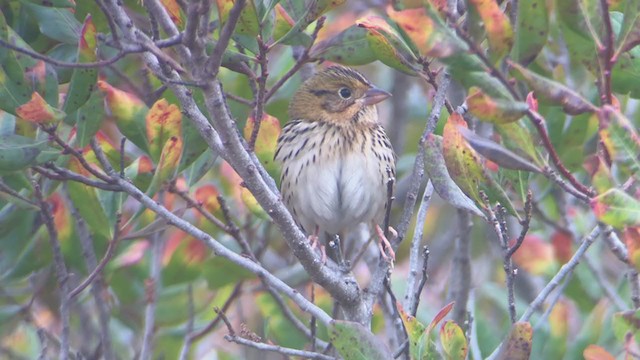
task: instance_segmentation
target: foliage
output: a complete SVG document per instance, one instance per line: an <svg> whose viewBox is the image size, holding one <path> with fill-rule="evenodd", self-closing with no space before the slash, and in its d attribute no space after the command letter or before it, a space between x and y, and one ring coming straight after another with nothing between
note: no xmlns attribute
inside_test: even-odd
<svg viewBox="0 0 640 360"><path fill-rule="evenodd" d="M8 0L0 3L0 336L0 353L10 358L62 357L148 358L247 358L249 348L297 356L385 359L402 350L412 359L526 358L606 359L637 354L640 295L640 106L640 0L541 0L391 0L366 11L362 1L326 0L155 0L135 1ZM387 278L388 264L367 248L370 234L364 230L341 239L352 268L336 270L334 262L323 263L284 207L276 189L281 170L273 160L277 139L288 118L286 106L297 86L321 62L357 66L375 83L393 92L395 97L379 106L384 125L399 155L395 199L390 222L398 229L396 266ZM321 345L334 348L323 356Z"/></svg>

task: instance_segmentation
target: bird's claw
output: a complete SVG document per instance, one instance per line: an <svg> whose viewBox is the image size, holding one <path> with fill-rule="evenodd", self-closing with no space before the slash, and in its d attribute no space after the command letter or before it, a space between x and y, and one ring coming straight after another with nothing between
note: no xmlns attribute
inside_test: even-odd
<svg viewBox="0 0 640 360"><path fill-rule="evenodd" d="M379 239L378 246L380 250L382 256L384 260L388 262L393 266L395 259L395 252L392 247L390 242L385 235L383 229L378 225L376 225L376 231ZM394 240L398 235L397 231L391 227L389 227L389 233L393 236Z"/></svg>
<svg viewBox="0 0 640 360"><path fill-rule="evenodd" d="M308 236L308 239L310 243L311 249L314 250L317 246L320 250L321 254L321 260L323 265L326 264L327 260L326 250L324 245L319 243L319 236L314 234Z"/></svg>

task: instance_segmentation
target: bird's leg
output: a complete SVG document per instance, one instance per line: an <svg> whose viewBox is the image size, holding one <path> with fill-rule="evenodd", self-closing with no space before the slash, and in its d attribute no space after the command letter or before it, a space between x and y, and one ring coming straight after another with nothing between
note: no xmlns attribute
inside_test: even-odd
<svg viewBox="0 0 640 360"><path fill-rule="evenodd" d="M314 249L318 246L321 252L321 259L323 264L325 264L327 259L326 250L324 245L319 242L319 228L320 227L316 226L313 234L308 235L308 239L312 249Z"/></svg>
<svg viewBox="0 0 640 360"><path fill-rule="evenodd" d="M385 235L381 227L377 224L375 224L375 228L380 241L377 243L381 253L382 257L387 261L393 263L395 260L395 253L392 247L390 242ZM398 235L395 229L389 226L389 231L394 238Z"/></svg>

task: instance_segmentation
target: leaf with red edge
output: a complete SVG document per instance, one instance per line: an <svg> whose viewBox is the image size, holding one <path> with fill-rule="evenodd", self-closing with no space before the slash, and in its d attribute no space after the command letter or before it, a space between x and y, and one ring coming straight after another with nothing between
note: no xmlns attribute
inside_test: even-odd
<svg viewBox="0 0 640 360"><path fill-rule="evenodd" d="M440 332L440 338L443 349L445 353L445 358L449 360L462 360L466 359L468 348L467 340L466 340L464 332L457 323L451 320L447 320L442 326Z"/></svg>
<svg viewBox="0 0 640 360"><path fill-rule="evenodd" d="M519 102L514 100L496 99L491 97L485 93L478 87L471 87L466 102L468 106L469 112L481 120L499 124L515 122L524 116L529 107L526 103Z"/></svg>
<svg viewBox="0 0 640 360"><path fill-rule="evenodd" d="M404 311L404 309L400 303L398 303L398 308L399 314L402 320L408 336L410 341L410 350L412 354L416 354L416 349L421 348L425 348L426 350L427 344L422 343L424 342L423 334L425 333L426 327L421 323L414 317Z"/></svg>
<svg viewBox="0 0 640 360"><path fill-rule="evenodd" d="M555 262L554 249L552 245L536 235L527 235L524 240L521 246L513 255L513 260L517 266L534 275L541 275L548 274L556 270ZM511 247L515 242L514 238L510 242Z"/></svg>
<svg viewBox="0 0 640 360"><path fill-rule="evenodd" d="M178 0L161 0L162 5L163 5L170 17L173 23L179 26L183 25L183 21L181 15L180 7L177 1Z"/></svg>
<svg viewBox="0 0 640 360"><path fill-rule="evenodd" d="M16 114L23 119L30 122L39 123L49 123L58 121L64 118L65 114L64 112L53 107L46 102L37 92L33 92L30 101L16 108Z"/></svg>
<svg viewBox="0 0 640 360"><path fill-rule="evenodd" d="M166 143L173 137L181 137L181 131L182 115L179 108L174 104L169 104L167 100L163 98L155 102L147 114L146 119L146 131L148 142L149 153L152 159L157 162Z"/></svg>
<svg viewBox="0 0 640 360"><path fill-rule="evenodd" d="M513 30L507 16L501 10L496 0L470 0L469 2L474 6L483 21L489 44L491 58L496 63L500 61L510 50L513 45L514 39Z"/></svg>
<svg viewBox="0 0 640 360"><path fill-rule="evenodd" d="M623 239L625 243L628 250L628 260L630 264L640 271L640 227L629 227L624 230L623 235Z"/></svg>
<svg viewBox="0 0 640 360"><path fill-rule="evenodd" d="M471 148L458 129L459 127L466 128L467 124L459 113L453 113L448 119L443 132L443 153L448 171L451 177L464 192L478 203L482 203L479 191L479 183L486 183L486 176L482 167L480 157L473 148Z"/></svg>
<svg viewBox="0 0 640 360"><path fill-rule="evenodd" d="M205 209L211 213L217 212L220 208L220 204L217 198L219 195L219 191L215 186L211 184L207 184L200 187L196 190L194 195L195 199L198 203L202 204Z"/></svg>
<svg viewBox="0 0 640 360"><path fill-rule="evenodd" d="M501 346L497 356L497 360L529 360L532 348L533 334L533 330L531 324L528 322L517 322L512 325L511 329L506 341Z"/></svg>
<svg viewBox="0 0 640 360"><path fill-rule="evenodd" d="M265 113L262 118L255 144L255 152L257 157L267 170L271 174L280 168L273 161L277 145L277 140L281 131L281 126L278 119L270 115ZM247 119L244 129L244 136L247 141L250 141L255 125L255 118L252 116Z"/></svg>
<svg viewBox="0 0 640 360"><path fill-rule="evenodd" d="M590 200L590 204L594 213L598 220L615 228L623 228L627 226L640 226L640 201L617 188L613 188Z"/></svg>
<svg viewBox="0 0 640 360"><path fill-rule="evenodd" d="M274 42L285 36L292 29L295 24L295 22L282 5L278 3L275 6L275 20L273 34Z"/></svg>
<svg viewBox="0 0 640 360"><path fill-rule="evenodd" d="M615 186L612 180L613 179L609 168L605 161L599 156L594 155L589 157L585 161L584 166L588 173L591 177L591 183L598 193L602 193Z"/></svg>
<svg viewBox="0 0 640 360"><path fill-rule="evenodd" d="M600 346L591 344L585 348L583 352L583 356L585 360L614 360L617 359L606 350Z"/></svg>
<svg viewBox="0 0 640 360"><path fill-rule="evenodd" d="M537 99L542 102L546 102L561 106L566 113L572 115L576 115L588 112L594 112L598 109L587 100L574 91L563 85L552 80L550 80L531 71L514 62L509 62L512 75L526 82L529 87L533 90Z"/></svg>
<svg viewBox="0 0 640 360"><path fill-rule="evenodd" d="M370 47L378 60L395 69L412 75L416 73L417 63L417 56L399 33L396 28L383 18L378 16L368 16L357 21L356 24L360 27L364 28L368 31L366 36L369 42Z"/></svg>
<svg viewBox="0 0 640 360"><path fill-rule="evenodd" d="M154 176L147 192L148 196L153 196L160 188L164 183L171 180L175 177L182 153L183 145L182 138L178 136L171 136L165 144L162 150Z"/></svg>
<svg viewBox="0 0 640 360"><path fill-rule="evenodd" d="M573 255L573 239L571 233L562 230L558 230L553 234L551 238L551 242L556 261L560 264L564 264L570 260Z"/></svg>
<svg viewBox="0 0 640 360"><path fill-rule="evenodd" d="M116 88L101 80L97 82L98 89L102 91L106 97L106 104L115 120L119 130L128 140L144 151L148 149L146 133L146 115L149 110L146 106L143 101L133 94Z"/></svg>
<svg viewBox="0 0 640 360"><path fill-rule="evenodd" d="M598 113L600 121L600 136L611 158L623 168L635 176L640 176L640 157L637 155L640 154L640 137L631 121L624 116L621 112L610 106L607 106Z"/></svg>
<svg viewBox="0 0 640 360"><path fill-rule="evenodd" d="M430 324L428 326L426 330L427 332L431 332L449 313L453 308L455 304L455 302L450 302L437 312Z"/></svg>
<svg viewBox="0 0 640 360"><path fill-rule="evenodd" d="M260 25L254 2L253 0L248 0L241 11L234 32L241 35L256 36L260 33ZM229 13L233 7L236 0L216 0L219 15L221 24L225 24L229 16Z"/></svg>
<svg viewBox="0 0 640 360"><path fill-rule="evenodd" d="M62 108L67 114L72 114L88 101L95 87L98 76L98 68L93 67L91 68L76 68L73 72L64 104ZM97 31L90 14L86 17L82 27L78 47L78 62L83 63L95 62L97 59Z"/></svg>
<svg viewBox="0 0 640 360"><path fill-rule="evenodd" d="M413 8L400 11L395 11L392 6L388 6L387 11L389 16L408 36L421 55L430 57L445 58L466 51L467 46L459 39L447 28L434 7L431 3L426 3L419 8Z"/></svg>
<svg viewBox="0 0 640 360"><path fill-rule="evenodd" d="M143 191L147 189L150 184L153 177L153 163L151 159L146 155L142 155L133 161L130 165L125 168L125 175L127 179L131 179L136 187Z"/></svg>

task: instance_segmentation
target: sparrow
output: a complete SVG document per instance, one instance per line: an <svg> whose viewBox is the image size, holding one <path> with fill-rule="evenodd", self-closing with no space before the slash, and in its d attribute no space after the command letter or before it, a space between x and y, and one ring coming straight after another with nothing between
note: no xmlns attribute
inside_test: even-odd
<svg viewBox="0 0 640 360"><path fill-rule="evenodd" d="M304 82L294 95L289 105L289 122L284 126L278 139L274 160L282 166L280 189L283 201L301 229L306 233L315 249L320 232L331 234L344 234L362 223L367 223L379 238L378 246L384 259L393 262L395 254L382 228L386 209L388 205L387 184L391 176L395 178L395 167L396 157L390 141L378 120L376 104L388 98L391 94L376 87L357 71L351 68L340 66L331 66L319 72ZM326 261L326 253L321 245L323 261ZM390 227L390 234L396 232Z"/></svg>

